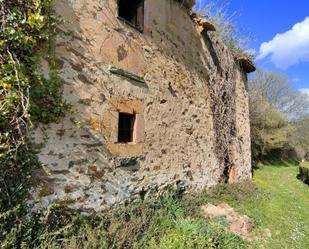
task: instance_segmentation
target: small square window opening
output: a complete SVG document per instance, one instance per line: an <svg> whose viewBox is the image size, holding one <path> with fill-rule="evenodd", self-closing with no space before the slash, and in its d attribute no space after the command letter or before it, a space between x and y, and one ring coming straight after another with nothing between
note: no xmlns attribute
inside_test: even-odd
<svg viewBox="0 0 309 249"><path fill-rule="evenodd" d="M118 0L118 17L119 17L124 20L131 25L141 31L143 31L144 25L144 0Z"/></svg>
<svg viewBox="0 0 309 249"><path fill-rule="evenodd" d="M133 142L134 127L135 121L135 114L121 113L120 111L119 115L118 132L118 143L129 143Z"/></svg>

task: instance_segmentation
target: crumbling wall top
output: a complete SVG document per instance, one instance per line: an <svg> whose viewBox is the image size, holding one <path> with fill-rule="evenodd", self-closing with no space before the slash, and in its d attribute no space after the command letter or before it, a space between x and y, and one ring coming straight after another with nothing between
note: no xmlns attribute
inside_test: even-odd
<svg viewBox="0 0 309 249"><path fill-rule="evenodd" d="M254 64L251 59L246 56L239 56L236 60L242 68L243 68L246 73L251 73L257 70L256 69L256 68Z"/></svg>
<svg viewBox="0 0 309 249"><path fill-rule="evenodd" d="M197 13L193 12L190 15L190 16L196 27L198 32L201 33L204 31L216 31L215 25L208 20Z"/></svg>

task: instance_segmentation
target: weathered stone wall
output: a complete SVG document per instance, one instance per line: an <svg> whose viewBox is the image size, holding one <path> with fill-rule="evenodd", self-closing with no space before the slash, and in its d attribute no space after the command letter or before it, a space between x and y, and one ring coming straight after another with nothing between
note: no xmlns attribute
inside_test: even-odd
<svg viewBox="0 0 309 249"><path fill-rule="evenodd" d="M117 0L112 0L55 0L55 9L62 19L56 44L56 51L61 77L64 81L63 98L71 107L70 113L57 124L41 125L35 130L33 136L36 143L42 145L39 157L45 166L43 171L37 173L32 194L45 206L52 202L63 202L86 211L101 210L115 203L138 197L143 198L148 191L160 191L169 186L187 187L188 190L200 190L214 185L229 178L230 182L251 178L250 132L248 108L248 97L245 87L246 77L241 67L236 63L232 54L222 43L215 33L198 33L189 15L189 10L174 0L145 0L145 29L142 34L117 18ZM117 144L118 120L118 112L134 113L139 115L138 132L135 143L125 144ZM145 84L110 72L110 64L145 78ZM219 108L226 110L227 116L217 113ZM221 104L217 105L215 99L221 99Z"/></svg>

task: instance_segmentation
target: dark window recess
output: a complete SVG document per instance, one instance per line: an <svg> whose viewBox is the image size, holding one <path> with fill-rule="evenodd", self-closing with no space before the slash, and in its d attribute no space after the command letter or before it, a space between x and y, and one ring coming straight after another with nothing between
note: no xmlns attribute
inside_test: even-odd
<svg viewBox="0 0 309 249"><path fill-rule="evenodd" d="M135 119L135 115L133 114L123 113L119 113L118 133L118 142L121 143L128 143L133 142L133 135Z"/></svg>
<svg viewBox="0 0 309 249"><path fill-rule="evenodd" d="M118 0L118 17L119 17L127 22L131 25L140 30L141 31L143 31L144 25L144 0Z"/></svg>

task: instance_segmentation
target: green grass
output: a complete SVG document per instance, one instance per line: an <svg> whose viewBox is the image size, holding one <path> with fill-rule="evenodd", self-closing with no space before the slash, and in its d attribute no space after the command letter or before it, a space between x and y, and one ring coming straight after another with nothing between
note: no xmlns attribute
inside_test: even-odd
<svg viewBox="0 0 309 249"><path fill-rule="evenodd" d="M279 249L283 248L292 249L305 249L309 248L309 187L296 178L299 171L297 166L286 163L280 164L263 166L256 170L254 174L254 180L255 186L249 183L237 184L229 186L225 185L219 186L209 193L194 197L189 197L189 202L195 202L195 205L191 204L193 206L202 205L208 202L215 204L225 202L235 208L239 213L247 215L253 219L256 227L252 234L254 241L247 245L248 248L252 248Z"/></svg>
<svg viewBox="0 0 309 249"><path fill-rule="evenodd" d="M225 202L235 208L239 213L247 215L253 219L256 227L252 234L253 242L246 244L245 248L274 249L305 249L309 248L309 187L296 178L299 171L298 167L293 164L278 162L281 164L262 166L254 172L254 184L247 182L241 184L227 185L220 185L209 192L196 195L188 195L182 200L186 216L193 217L198 221L205 220L201 215L199 207L207 203L218 204ZM169 247L159 247L163 249ZM192 247L183 247L187 249ZM174 232L174 228L170 231Z"/></svg>
<svg viewBox="0 0 309 249"><path fill-rule="evenodd" d="M263 229L270 229L272 236L271 238L264 238L258 248L289 248L302 249L309 248L309 190L308 186L304 184L296 178L298 171L298 167L293 166L289 167L266 166L255 172L254 180L256 184L269 193L269 198L265 201L256 204L257 206L253 209L245 204L243 204L243 208L246 209L247 213L258 220L260 224L259 229L260 235L263 234Z"/></svg>
<svg viewBox="0 0 309 249"><path fill-rule="evenodd" d="M296 178L298 171L298 167L294 166L268 165L256 170L254 176L254 181L264 194L263 199L259 194L240 200L232 200L228 198L232 195L227 195L224 199L242 213L252 217L257 225L254 234L259 240L250 244L248 248L282 249L280 248L295 249L304 249L309 248L309 187ZM267 229L270 229L271 237L268 234Z"/></svg>

